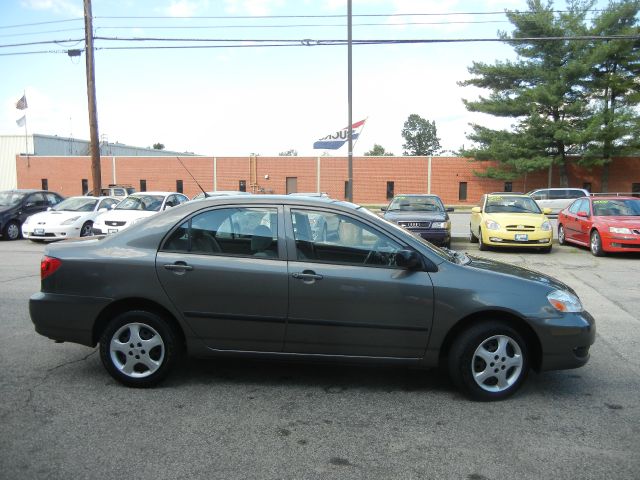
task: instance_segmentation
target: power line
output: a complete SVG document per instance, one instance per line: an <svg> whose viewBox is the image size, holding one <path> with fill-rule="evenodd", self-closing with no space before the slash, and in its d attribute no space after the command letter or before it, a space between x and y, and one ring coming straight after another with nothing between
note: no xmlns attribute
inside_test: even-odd
<svg viewBox="0 0 640 480"><path fill-rule="evenodd" d="M0 29L20 28L21 27L36 26L50 24L63 23L77 21L83 21L83 17L76 17L78 18L73 18L60 20L40 22L23 24L9 25L0 26Z"/></svg>

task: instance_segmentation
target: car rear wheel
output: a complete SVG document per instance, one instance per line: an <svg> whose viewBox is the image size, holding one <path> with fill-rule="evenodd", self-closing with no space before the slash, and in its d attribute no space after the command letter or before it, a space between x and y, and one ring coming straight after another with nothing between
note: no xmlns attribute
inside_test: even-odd
<svg viewBox="0 0 640 480"><path fill-rule="evenodd" d="M84 223L81 229L80 234L81 237L91 236L92 235L92 231L93 223L90 221Z"/></svg>
<svg viewBox="0 0 640 480"><path fill-rule="evenodd" d="M112 377L124 385L144 388L156 385L166 377L177 361L181 352L181 346L178 335L166 320L152 312L137 310L123 313L115 317L107 326L100 339L100 353L102 362L106 369Z"/></svg>
<svg viewBox="0 0 640 480"><path fill-rule="evenodd" d="M603 251L601 238L598 231L594 230L591 234L590 239L590 247L591 253L595 256L604 256L604 251Z"/></svg>
<svg viewBox="0 0 640 480"><path fill-rule="evenodd" d="M487 321L473 326L462 333L454 342L449 353L448 362L450 376L453 382L462 392L473 400L484 401L502 400L514 394L520 387L526 378L529 368L529 360L527 344L519 333L504 322L496 321Z"/></svg>
<svg viewBox="0 0 640 480"><path fill-rule="evenodd" d="M559 245L563 245L566 243L565 240L565 233L563 225L560 224L558 227L558 241Z"/></svg>
<svg viewBox="0 0 640 480"><path fill-rule="evenodd" d="M17 240L20 236L20 228L17 222L11 221L4 227L3 235L6 240Z"/></svg>

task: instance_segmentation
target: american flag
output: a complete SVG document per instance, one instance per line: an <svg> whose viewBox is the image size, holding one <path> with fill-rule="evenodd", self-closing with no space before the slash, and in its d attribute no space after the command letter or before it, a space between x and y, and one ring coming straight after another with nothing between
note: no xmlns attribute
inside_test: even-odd
<svg viewBox="0 0 640 480"><path fill-rule="evenodd" d="M22 96L22 97L16 104L16 108L20 110L23 110L28 108L27 100L26 98L26 94Z"/></svg>

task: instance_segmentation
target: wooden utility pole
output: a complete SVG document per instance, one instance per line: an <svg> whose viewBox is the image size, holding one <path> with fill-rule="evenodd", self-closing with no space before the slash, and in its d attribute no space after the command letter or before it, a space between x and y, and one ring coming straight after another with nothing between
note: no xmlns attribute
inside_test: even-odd
<svg viewBox="0 0 640 480"><path fill-rule="evenodd" d="M101 189L101 170L99 140L96 100L95 75L93 37L92 14L91 0L84 0L85 38L86 71L88 106L90 129L90 148L93 191L94 195L99 196Z"/></svg>

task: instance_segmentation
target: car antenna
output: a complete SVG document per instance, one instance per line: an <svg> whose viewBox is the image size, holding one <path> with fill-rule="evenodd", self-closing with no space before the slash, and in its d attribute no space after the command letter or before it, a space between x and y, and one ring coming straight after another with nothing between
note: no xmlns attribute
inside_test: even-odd
<svg viewBox="0 0 640 480"><path fill-rule="evenodd" d="M207 193L187 168L184 164L180 158L181 157L176 156L176 157L182 166L187 172L191 177L200 189L204 195L205 198L211 197Z"/></svg>

